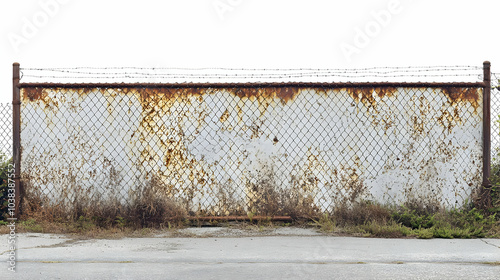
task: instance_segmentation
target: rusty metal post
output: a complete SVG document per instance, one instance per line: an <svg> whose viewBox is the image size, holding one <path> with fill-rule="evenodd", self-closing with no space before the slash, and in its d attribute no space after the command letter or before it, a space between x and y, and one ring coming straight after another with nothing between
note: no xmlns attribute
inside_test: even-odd
<svg viewBox="0 0 500 280"><path fill-rule="evenodd" d="M22 192L22 188L20 180L20 166L21 162L20 143L20 90L19 86L20 74L20 63L13 63L13 97L12 101L13 107L13 155L14 173L15 195L15 217L19 217L20 204Z"/></svg>
<svg viewBox="0 0 500 280"><path fill-rule="evenodd" d="M490 69L491 65L489 61L485 61L483 64L483 79L484 83L483 102L483 179L482 186L486 187L490 186L491 166L491 120L490 111L491 89L491 74Z"/></svg>

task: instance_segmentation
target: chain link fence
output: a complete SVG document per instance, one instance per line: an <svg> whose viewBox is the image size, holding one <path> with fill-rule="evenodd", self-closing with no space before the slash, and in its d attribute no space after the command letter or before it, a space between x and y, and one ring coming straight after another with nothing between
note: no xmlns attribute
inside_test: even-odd
<svg viewBox="0 0 500 280"><path fill-rule="evenodd" d="M8 178L8 164L11 163L12 157L12 103L0 103L0 220L5 218L7 211L8 207L7 200Z"/></svg>
<svg viewBox="0 0 500 280"><path fill-rule="evenodd" d="M491 94L491 154L491 162L492 166L491 173L493 178L492 183L497 185L500 184L500 73L491 73L491 83L492 87Z"/></svg>
<svg viewBox="0 0 500 280"><path fill-rule="evenodd" d="M181 85L125 84L21 85L21 143L22 159L21 176L25 193L26 210L36 204L77 213L99 209L114 211L160 208L175 214L184 211L193 216L223 216L248 214L306 216L329 211L338 206L364 201L388 204L418 203L450 208L463 205L481 184L482 174L482 89L480 84L187 84Z"/></svg>

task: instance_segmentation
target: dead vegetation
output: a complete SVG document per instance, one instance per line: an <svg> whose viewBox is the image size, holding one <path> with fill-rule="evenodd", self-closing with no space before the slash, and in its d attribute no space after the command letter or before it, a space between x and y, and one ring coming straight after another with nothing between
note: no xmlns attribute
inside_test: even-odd
<svg viewBox="0 0 500 280"><path fill-rule="evenodd" d="M275 216L291 216L294 220L301 219L310 219L319 216L320 210L314 203L313 195L303 195L295 188L286 189L281 187L274 174L273 168L268 169L263 169L267 171L253 180L249 180L246 187L249 199L248 202L248 210L251 215L266 216L272 217Z"/></svg>
<svg viewBox="0 0 500 280"><path fill-rule="evenodd" d="M187 211L180 204L158 192L157 182L151 179L145 186L141 187L138 195L131 201L124 203L118 195L110 196L105 200L76 194L72 199L64 198L57 200L42 194L40 190L34 187L28 182L24 183L25 192L21 207L22 214L19 220L28 221L42 225L46 224L53 226L58 224L70 231L83 231L93 228L157 228L170 227L183 224L187 217ZM35 231L51 231L55 229L48 229L35 227Z"/></svg>
<svg viewBox="0 0 500 280"><path fill-rule="evenodd" d="M421 200L411 200L400 206L391 206L379 204L366 199L366 188L358 181L349 181L349 185L343 187L346 191L335 199L335 203L327 212L317 207L310 192L300 192L308 187L298 184L288 189L280 188L273 172L268 172L247 182L248 200L244 203L235 200L234 188L225 188L226 192L218 195L226 198L217 207L228 210L230 215L247 215L249 221L245 222L239 221L240 225L249 224L260 230L270 227L288 225L313 226L328 234L398 238L407 237L416 238L459 238L500 237L500 222L496 216L474 206L482 206L485 200L475 200L461 209L444 210L434 203L425 203ZM177 201L166 194L164 184L158 179L154 177L138 188L130 201L124 203L118 192L113 192L105 198L101 196L90 196L85 192L79 193L71 192L72 196L57 199L53 196L49 196L28 182L24 182L25 192L21 206L22 214L18 228L20 231L60 233L73 233L88 237L115 237L148 235L156 230L175 229L186 226L219 226L227 224L227 221L204 221L193 219L193 214L199 216L205 214L188 212L190 204L185 201ZM280 223L271 219L277 216L291 216L293 223ZM234 204L234 208L228 208L224 203ZM256 216L270 218L252 220ZM75 190L83 189L75 186ZM249 209L246 213L241 209Z"/></svg>

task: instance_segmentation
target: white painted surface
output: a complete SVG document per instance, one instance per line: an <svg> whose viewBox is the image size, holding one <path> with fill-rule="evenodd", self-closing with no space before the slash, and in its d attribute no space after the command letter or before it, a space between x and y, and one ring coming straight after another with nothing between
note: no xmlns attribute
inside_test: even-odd
<svg viewBox="0 0 500 280"><path fill-rule="evenodd" d="M21 118L22 174L54 201L68 195L102 195L101 199L118 196L123 202L132 200L147 180L156 175L164 184L159 193L182 200L193 211L205 210L216 215L230 213L235 206L251 204L260 194L251 188L269 185L276 190L284 189L303 197L311 197L314 204L324 210L330 209L344 198L350 197L359 189L362 193L355 200L366 199L382 203L399 204L415 199L450 207L461 206L481 182L482 160L482 109L473 107L467 100L451 105L449 98L439 89L399 88L390 96L373 95L376 102L373 106L357 101L344 89L318 92L314 89L302 89L292 100L285 103L276 98L239 98L227 90L217 89L202 95L183 95L177 99L157 95L147 104L141 103L140 93L125 93L115 89L97 90L82 94L76 90L52 91L44 89L48 94L46 101L22 99ZM437 121L444 113L454 117L444 122ZM148 109L155 109L148 116Z"/></svg>

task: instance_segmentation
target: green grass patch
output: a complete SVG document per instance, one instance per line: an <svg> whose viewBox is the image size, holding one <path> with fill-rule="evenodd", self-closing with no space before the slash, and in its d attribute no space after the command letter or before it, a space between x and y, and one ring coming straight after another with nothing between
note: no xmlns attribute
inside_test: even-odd
<svg viewBox="0 0 500 280"><path fill-rule="evenodd" d="M332 214L326 214L310 223L322 232L343 234L368 237L401 238L408 237L425 239L436 238L500 238L500 221L495 213L474 208L469 208L446 210L436 210L430 207L424 208L405 205L398 207L387 207L371 203L364 202L357 205L335 210Z"/></svg>

